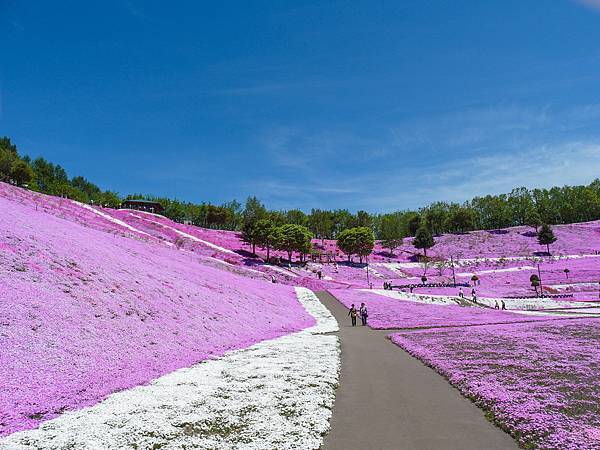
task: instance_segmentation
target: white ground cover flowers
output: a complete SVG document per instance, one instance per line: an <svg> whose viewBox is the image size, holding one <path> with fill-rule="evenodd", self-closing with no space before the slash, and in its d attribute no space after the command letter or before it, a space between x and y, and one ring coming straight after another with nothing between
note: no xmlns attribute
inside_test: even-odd
<svg viewBox="0 0 600 450"><path fill-rule="evenodd" d="M580 302L539 297L539 298L516 299L508 298L496 298L478 297L477 301L480 305L484 305L493 308L497 302L499 306L503 300L507 308L515 313L525 313L531 310L542 310L546 309L551 310L561 308L584 309L588 310L592 306L600 305L600 302ZM454 296L427 294L405 293L406 292L375 289L371 290L367 289L360 290L400 300L429 304L442 305L457 305L459 297ZM545 315L552 314L552 312L537 311L536 315ZM471 296L465 293L465 299L471 299Z"/></svg>
<svg viewBox="0 0 600 450"><path fill-rule="evenodd" d="M311 290L296 287L298 299L317 322L313 327L279 338L262 342L248 348L231 352L218 359L205 361L189 368L178 370L155 380L149 384L113 394L97 405L71 412L44 423L37 429L14 433L0 441L0 449L171 449L192 448L215 449L266 449L319 448L328 429L339 376L340 354L337 336L322 334L339 330L337 322Z"/></svg>

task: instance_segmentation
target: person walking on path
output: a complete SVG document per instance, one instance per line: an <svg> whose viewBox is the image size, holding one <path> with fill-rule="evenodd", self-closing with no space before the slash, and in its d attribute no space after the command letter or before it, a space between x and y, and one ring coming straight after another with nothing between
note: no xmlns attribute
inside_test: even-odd
<svg viewBox="0 0 600 450"><path fill-rule="evenodd" d="M495 304L494 308L496 309L500 309L499 305L497 300L495 300Z"/></svg>
<svg viewBox="0 0 600 450"><path fill-rule="evenodd" d="M464 298L464 293L462 287L459 290L459 296L460 298Z"/></svg>
<svg viewBox="0 0 600 450"><path fill-rule="evenodd" d="M506 310L506 306L504 301L502 298L501 303L501 308L502 310Z"/></svg>
<svg viewBox="0 0 600 450"><path fill-rule="evenodd" d="M353 327L356 326L356 319L358 314L354 304L353 303L347 315L351 317L351 322Z"/></svg>
<svg viewBox="0 0 600 450"><path fill-rule="evenodd" d="M361 303L361 306L359 311L360 313L361 321L363 326L366 326L367 324L368 312L365 303Z"/></svg>

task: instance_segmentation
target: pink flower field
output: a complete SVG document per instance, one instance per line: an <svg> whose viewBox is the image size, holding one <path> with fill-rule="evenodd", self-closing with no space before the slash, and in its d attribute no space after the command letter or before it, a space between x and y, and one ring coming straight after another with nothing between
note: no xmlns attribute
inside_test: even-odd
<svg viewBox="0 0 600 450"><path fill-rule="evenodd" d="M0 377L0 436L31 428L68 410L95 404L113 392L143 384L172 371L224 353L312 326L315 321L299 303L292 287L242 276L212 267L214 261L196 253L166 245L162 241L113 222L68 200L46 197L0 183Z"/></svg>
<svg viewBox="0 0 600 450"><path fill-rule="evenodd" d="M523 448L558 449L600 449L600 378L597 373L600 366L600 319L578 319L546 322L521 323L407 332L392 335L392 341L443 375L465 395L486 411L488 418L513 435Z"/></svg>
<svg viewBox="0 0 600 450"><path fill-rule="evenodd" d="M347 289L329 291L348 308L353 304L358 308L363 301L369 309L369 326L374 329L410 329L463 326L545 321L558 319L555 317L522 315L514 313L487 308L452 306L445 306L417 303L395 299L364 291Z"/></svg>

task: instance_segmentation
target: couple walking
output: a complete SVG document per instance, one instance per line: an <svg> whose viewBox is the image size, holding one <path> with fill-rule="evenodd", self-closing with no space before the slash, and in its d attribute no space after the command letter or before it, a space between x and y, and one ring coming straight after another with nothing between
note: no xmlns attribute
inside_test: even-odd
<svg viewBox="0 0 600 450"><path fill-rule="evenodd" d="M356 326L356 320L359 315L363 326L367 325L368 312L365 303L361 303L360 309L358 311L353 303L347 315L351 317L352 326Z"/></svg>

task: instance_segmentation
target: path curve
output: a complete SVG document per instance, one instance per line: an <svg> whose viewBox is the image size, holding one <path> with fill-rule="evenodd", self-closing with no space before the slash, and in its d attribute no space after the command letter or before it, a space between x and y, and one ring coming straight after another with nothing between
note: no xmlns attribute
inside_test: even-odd
<svg viewBox="0 0 600 450"><path fill-rule="evenodd" d="M516 449L517 445L511 437L488 422L481 410L465 398L442 377L384 337L391 331L377 331L363 326L351 327L346 308L328 292L323 291L315 293L323 304L328 307L340 324L339 336L342 350L340 385L337 391L330 431L325 438L323 448L327 450L374 449L430 450L439 449L473 450Z"/></svg>

